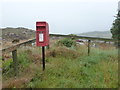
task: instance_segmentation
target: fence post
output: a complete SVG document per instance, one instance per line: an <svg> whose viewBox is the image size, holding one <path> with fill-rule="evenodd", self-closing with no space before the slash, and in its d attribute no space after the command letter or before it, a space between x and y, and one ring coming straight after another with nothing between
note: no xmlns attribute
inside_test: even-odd
<svg viewBox="0 0 120 90"><path fill-rule="evenodd" d="M18 65L17 60L17 50L13 50L15 51L12 51L13 63L14 73L15 77L17 74L17 63Z"/></svg>
<svg viewBox="0 0 120 90"><path fill-rule="evenodd" d="M6 60L5 59L4 54L2 54L2 61Z"/></svg>
<svg viewBox="0 0 120 90"><path fill-rule="evenodd" d="M90 54L90 44L91 40L88 40L88 57Z"/></svg>
<svg viewBox="0 0 120 90"><path fill-rule="evenodd" d="M49 45L46 46L48 50L50 47Z"/></svg>

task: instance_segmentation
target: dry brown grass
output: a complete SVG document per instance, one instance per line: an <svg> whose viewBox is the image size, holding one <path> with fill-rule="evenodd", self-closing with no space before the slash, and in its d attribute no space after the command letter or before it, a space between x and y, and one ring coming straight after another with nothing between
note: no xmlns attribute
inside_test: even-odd
<svg viewBox="0 0 120 90"><path fill-rule="evenodd" d="M56 48L48 50L46 53L46 57L59 57L57 56L62 57L60 56L68 58L70 57L71 58L75 58L79 57L80 53L75 51L75 50L65 47L56 47Z"/></svg>
<svg viewBox="0 0 120 90"><path fill-rule="evenodd" d="M112 48L113 48L113 46L109 44L102 43L100 44L99 45L100 49L104 50L108 50Z"/></svg>
<svg viewBox="0 0 120 90"><path fill-rule="evenodd" d="M32 79L36 74L36 72L40 71L40 68L37 68L41 66L40 65L38 62L37 64L28 65L30 66L24 70L25 71L20 72L18 76L16 77L12 77L8 79L4 80L4 79L3 77L2 88L14 88L12 87L18 88L22 88L22 85L24 85L32 80Z"/></svg>
<svg viewBox="0 0 120 90"><path fill-rule="evenodd" d="M35 63L42 63L42 58L40 54L33 54L31 55L30 56L31 60Z"/></svg>
<svg viewBox="0 0 120 90"><path fill-rule="evenodd" d="M12 87L21 88L18 86L20 86L28 82L33 78L29 76L23 76L25 77L18 78L14 79L16 78L11 78L7 81L4 83L3 84L2 88L7 88L5 87L10 88L14 88Z"/></svg>

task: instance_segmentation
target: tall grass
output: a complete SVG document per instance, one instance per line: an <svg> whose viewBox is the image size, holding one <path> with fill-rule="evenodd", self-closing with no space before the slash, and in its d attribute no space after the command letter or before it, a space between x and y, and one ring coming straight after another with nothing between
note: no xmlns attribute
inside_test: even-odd
<svg viewBox="0 0 120 90"><path fill-rule="evenodd" d="M40 76L36 79L29 83L27 87L31 87L46 88L84 88L114 88L118 87L118 69L117 54L117 50L110 50L106 51L97 49L99 50L94 49L94 52L92 52L91 56L83 55L83 53L85 54L81 47L79 51L76 51L78 56L76 57L78 58L73 58L71 54L68 54L71 49L68 52L66 49L62 49L64 54L62 58L62 56L58 57L59 56L55 57L48 56L50 57L46 59L49 59L50 64L48 65L47 66L46 71L42 74L44 74L44 76ZM59 50L59 49L56 49L57 52L54 53L59 55ZM65 56L67 57L64 57Z"/></svg>
<svg viewBox="0 0 120 90"><path fill-rule="evenodd" d="M91 48L91 52L89 57L87 54L87 48L86 46L82 46L76 45L78 46L68 48L63 46L59 47L55 46L54 48L50 48L50 50L46 50L46 69L43 73L42 71L42 67L40 65L41 57L40 52L41 54L41 50L40 48L36 48L20 49L18 58L19 58L19 68L21 75L27 67L28 69L27 73L31 73L34 74L31 80L28 82L24 84L21 84L21 86L15 86L18 87L24 87L33 88L117 88L118 86L118 54L116 49L114 48L110 48L109 50L105 50L98 48ZM25 72L24 75L26 75Z"/></svg>

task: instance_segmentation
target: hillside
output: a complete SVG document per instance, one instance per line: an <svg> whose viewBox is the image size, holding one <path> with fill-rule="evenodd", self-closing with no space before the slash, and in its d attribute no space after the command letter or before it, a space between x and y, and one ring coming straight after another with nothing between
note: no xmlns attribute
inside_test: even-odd
<svg viewBox="0 0 120 90"><path fill-rule="evenodd" d="M2 39L5 41L10 41L14 39L25 40L25 39L29 39L35 37L35 31L30 29L28 29L21 27L17 27L19 28L6 28L0 29L1 31L2 29Z"/></svg>
<svg viewBox="0 0 120 90"><path fill-rule="evenodd" d="M2 39L5 41L10 41L14 39L24 40L32 38L36 37L35 36L35 31L33 30L21 27L17 27L19 28L6 28L0 29L0 32L2 29L2 35L0 37L2 36ZM92 31L94 32L89 32L77 34L77 35L82 36L97 37L107 38L111 38L112 37L112 33L111 35L110 31Z"/></svg>
<svg viewBox="0 0 120 90"><path fill-rule="evenodd" d="M112 36L111 32L109 31L92 31L94 32L89 32L77 34L77 35L84 36L96 37L107 38L111 38Z"/></svg>

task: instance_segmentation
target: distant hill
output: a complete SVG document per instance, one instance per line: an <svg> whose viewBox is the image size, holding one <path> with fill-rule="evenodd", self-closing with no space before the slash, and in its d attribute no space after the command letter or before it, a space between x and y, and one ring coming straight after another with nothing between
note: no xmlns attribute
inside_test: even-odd
<svg viewBox="0 0 120 90"><path fill-rule="evenodd" d="M111 32L109 31L92 31L94 32L89 32L77 34L77 35L82 36L95 37L107 38L111 38L112 36Z"/></svg>
<svg viewBox="0 0 120 90"><path fill-rule="evenodd" d="M6 27L8 28L4 28L0 29L0 33L2 30L2 35L0 35L0 40L1 38L6 41L10 41L14 39L25 40L33 38L35 38L35 31L34 30L21 27L16 28ZM112 34L109 32L111 31L92 31L94 32L89 32L77 34L77 35L82 36L99 37L108 38L110 38L112 37Z"/></svg>
<svg viewBox="0 0 120 90"><path fill-rule="evenodd" d="M0 29L1 32L2 30L2 39L8 41L9 40L10 41L14 39L24 40L32 38L36 37L35 36L35 31L33 30L21 27L17 28L6 28Z"/></svg>

